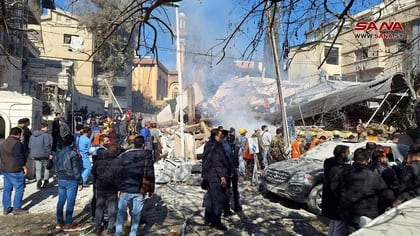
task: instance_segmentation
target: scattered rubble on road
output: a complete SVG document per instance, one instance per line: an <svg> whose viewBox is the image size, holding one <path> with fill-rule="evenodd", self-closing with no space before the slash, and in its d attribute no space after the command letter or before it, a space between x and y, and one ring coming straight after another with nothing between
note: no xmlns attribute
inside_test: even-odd
<svg viewBox="0 0 420 236"><path fill-rule="evenodd" d="M271 196L267 197L262 196L258 191L249 192L245 190L246 184L242 182L240 191L242 197L243 211L230 217L222 219L229 229L223 235L324 235L327 227L314 215L303 209L300 205L292 204ZM156 193L154 197L146 201L141 227L140 235L169 235L172 231L172 235L220 235L224 232L213 229L203 223L204 210L201 206L204 192L199 186L191 186L184 183L170 183L156 186ZM37 191L35 182L30 182L25 190L24 207L28 209L30 214L21 216L0 216L0 235L70 235L92 235L93 225L89 213L92 191L91 186L79 192L74 216L76 221L92 225L89 229L82 232L75 232L66 234L55 229L55 208L57 200L57 188L53 187Z"/></svg>

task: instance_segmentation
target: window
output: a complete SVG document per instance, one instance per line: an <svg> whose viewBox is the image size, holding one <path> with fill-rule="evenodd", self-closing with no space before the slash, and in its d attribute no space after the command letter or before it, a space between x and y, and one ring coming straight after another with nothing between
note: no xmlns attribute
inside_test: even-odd
<svg viewBox="0 0 420 236"><path fill-rule="evenodd" d="M71 38L72 36L79 37L79 35L64 34L64 36L63 40L64 38L63 43L66 44L70 44L71 42Z"/></svg>
<svg viewBox="0 0 420 236"><path fill-rule="evenodd" d="M62 20L62 18L61 14L56 14L56 21L58 21L58 22Z"/></svg>
<svg viewBox="0 0 420 236"><path fill-rule="evenodd" d="M330 52L328 54L329 48L330 47L325 47L324 50L324 55L327 56L327 54L329 55L328 56L326 60L327 65L328 64L337 65L339 64L339 49L336 47L332 47Z"/></svg>

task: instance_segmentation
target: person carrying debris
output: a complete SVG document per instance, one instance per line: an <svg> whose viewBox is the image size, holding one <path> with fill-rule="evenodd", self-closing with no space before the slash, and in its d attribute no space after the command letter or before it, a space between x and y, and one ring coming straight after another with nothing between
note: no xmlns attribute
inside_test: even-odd
<svg viewBox="0 0 420 236"><path fill-rule="evenodd" d="M221 142L223 137L222 132L217 128L211 130L210 140L204 145L204 153L202 169L202 178L207 184L207 191L204 197L203 204L205 208L205 215L204 220L205 224L209 224L213 227L220 230L227 230L226 226L223 225L221 221L221 216L226 198L228 170L228 163L226 159L224 150Z"/></svg>

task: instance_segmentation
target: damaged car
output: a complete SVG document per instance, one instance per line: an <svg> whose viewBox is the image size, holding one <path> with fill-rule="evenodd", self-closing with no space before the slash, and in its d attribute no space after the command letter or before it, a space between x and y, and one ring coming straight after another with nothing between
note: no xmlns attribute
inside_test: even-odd
<svg viewBox="0 0 420 236"><path fill-rule="evenodd" d="M323 180L323 163L325 159L332 157L334 148L338 145L348 145L352 154L358 148L362 148L366 146L366 142L329 141L321 144L307 152L297 159L291 159L274 163L268 166L263 172L261 184L263 191L267 191L284 198L300 203L307 204L309 210L316 214L321 214L321 209L322 188ZM389 160L389 165L401 165L409 149L408 145L382 142L377 142L377 145L381 145L385 150L388 149L387 155Z"/></svg>

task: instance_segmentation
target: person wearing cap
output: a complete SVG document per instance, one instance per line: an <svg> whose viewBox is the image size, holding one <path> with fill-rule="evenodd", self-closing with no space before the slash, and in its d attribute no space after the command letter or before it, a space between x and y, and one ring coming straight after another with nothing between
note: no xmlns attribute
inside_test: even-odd
<svg viewBox="0 0 420 236"><path fill-rule="evenodd" d="M245 162L244 157L246 150L248 150L249 145L247 137L246 138L247 131L245 128L241 128L240 130L239 128L239 135L237 138L236 142L236 146L238 154L238 170L239 174L245 175L246 170L246 166Z"/></svg>
<svg viewBox="0 0 420 236"><path fill-rule="evenodd" d="M398 202L403 202L420 196L420 144L412 144L409 150L406 162L406 164L403 168L402 173L400 180L400 190L397 198Z"/></svg>
<svg viewBox="0 0 420 236"><path fill-rule="evenodd" d="M296 159L300 157L304 152L304 141L305 139L304 134L299 134L295 141L293 142L291 147L292 151L292 155L291 153L292 159Z"/></svg>

